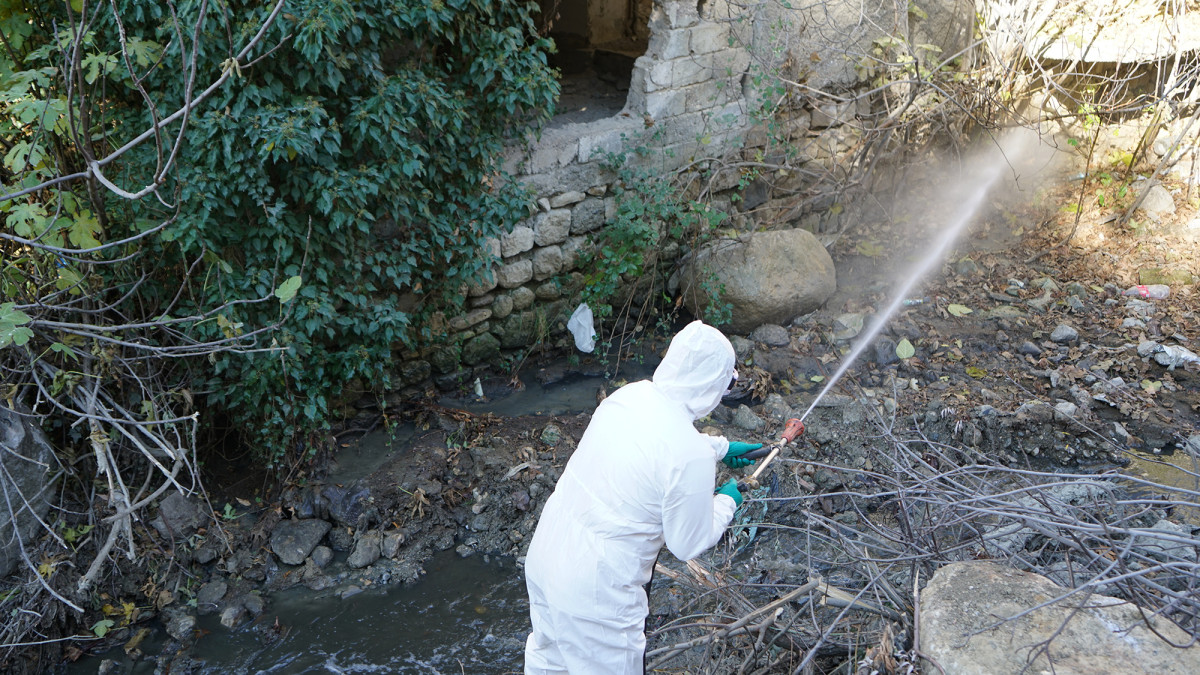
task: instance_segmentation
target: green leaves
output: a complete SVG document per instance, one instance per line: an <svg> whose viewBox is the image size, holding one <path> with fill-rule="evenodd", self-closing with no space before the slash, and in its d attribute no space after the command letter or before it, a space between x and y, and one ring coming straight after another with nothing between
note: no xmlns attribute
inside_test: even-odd
<svg viewBox="0 0 1200 675"><path fill-rule="evenodd" d="M947 306L947 312L956 317L961 317L972 313L973 309L960 304L951 304Z"/></svg>
<svg viewBox="0 0 1200 675"><path fill-rule="evenodd" d="M20 202L13 205L5 221L6 225L11 228L17 236L30 239L40 235L45 228L47 216L46 208L42 204L34 202Z"/></svg>
<svg viewBox="0 0 1200 675"><path fill-rule="evenodd" d="M91 53L85 56L82 61L82 65L85 81L89 84L94 84L99 78L116 69L119 63L117 56L110 54Z"/></svg>
<svg viewBox="0 0 1200 675"><path fill-rule="evenodd" d="M101 243L97 237L101 234L101 227L95 216L90 211L85 209L71 221L68 230L68 237L71 242L81 249L90 249L100 247Z"/></svg>
<svg viewBox="0 0 1200 675"><path fill-rule="evenodd" d="M26 344L33 335L32 330L25 326L32 320L29 316L20 310L15 309L15 302L0 304L0 349L7 347L12 344L19 346Z"/></svg>
<svg viewBox="0 0 1200 675"><path fill-rule="evenodd" d="M275 289L274 294L279 300L281 304L286 303L293 299L301 286L301 276L292 276L281 284Z"/></svg>
<svg viewBox="0 0 1200 675"><path fill-rule="evenodd" d="M149 66L154 63L161 57L164 50L163 46L156 42L149 40L145 40L138 37L131 37L127 43L127 52L136 65L143 67Z"/></svg>
<svg viewBox="0 0 1200 675"><path fill-rule="evenodd" d="M103 619L96 622L91 628L94 635L99 638L105 637L115 624L115 621L111 619Z"/></svg>
<svg viewBox="0 0 1200 675"><path fill-rule="evenodd" d="M907 359L913 357L915 354L915 348L907 338L903 338L897 345L895 352L898 358L903 359Z"/></svg>

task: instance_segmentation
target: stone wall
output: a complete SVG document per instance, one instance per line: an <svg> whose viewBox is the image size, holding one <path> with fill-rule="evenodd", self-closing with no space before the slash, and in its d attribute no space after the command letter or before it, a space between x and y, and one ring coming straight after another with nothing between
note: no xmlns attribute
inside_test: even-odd
<svg viewBox="0 0 1200 675"><path fill-rule="evenodd" d="M467 385L475 369L536 342L569 345L564 323L579 301L584 277L577 268L579 251L588 244L589 235L606 225L617 209L612 190L616 176L605 156L641 148L644 152L628 159L653 167L667 179L690 167L706 171L705 200L729 214L732 228L803 227L815 232L838 230L846 213L838 204L835 176L853 157L863 130L875 116L865 70L858 67L885 26L907 31L907 4L885 4L864 10L861 4L833 0L804 11L769 3L750 10L719 0L695 1L655 0L650 16L648 49L635 61L625 107L613 117L582 123L551 123L539 136L511 150L503 171L531 191L530 217L488 245L495 262L490 279L467 291L466 313L445 319L451 336L444 345L408 355L403 378L409 384L432 375L441 388ZM736 159L770 162L781 141L795 150L791 163L801 168L744 184ZM788 98L769 138L767 120L759 114L764 98L778 96L780 77L787 81ZM734 167L721 172L720 161L735 160Z"/></svg>

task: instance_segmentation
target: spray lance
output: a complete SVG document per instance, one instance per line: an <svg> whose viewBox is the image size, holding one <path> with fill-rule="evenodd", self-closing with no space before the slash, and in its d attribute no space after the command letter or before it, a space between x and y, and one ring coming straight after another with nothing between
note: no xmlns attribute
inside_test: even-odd
<svg viewBox="0 0 1200 675"><path fill-rule="evenodd" d="M770 463L779 456L785 446L792 442L804 432L805 426L799 418L791 418L786 423L779 442L745 453L739 457L753 460L765 457L753 473L748 477L738 481L739 490L753 489L759 487L758 478Z"/></svg>

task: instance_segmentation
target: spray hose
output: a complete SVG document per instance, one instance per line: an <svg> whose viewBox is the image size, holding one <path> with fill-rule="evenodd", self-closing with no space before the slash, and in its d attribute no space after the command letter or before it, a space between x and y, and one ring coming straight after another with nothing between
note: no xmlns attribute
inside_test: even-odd
<svg viewBox="0 0 1200 675"><path fill-rule="evenodd" d="M759 487L758 478L771 462L779 456L786 445L792 442L804 432L805 428L803 422L797 418L791 418L786 423L779 442L744 454L739 457L746 459L754 459L765 458L750 476L739 481L738 485L739 489L751 489Z"/></svg>

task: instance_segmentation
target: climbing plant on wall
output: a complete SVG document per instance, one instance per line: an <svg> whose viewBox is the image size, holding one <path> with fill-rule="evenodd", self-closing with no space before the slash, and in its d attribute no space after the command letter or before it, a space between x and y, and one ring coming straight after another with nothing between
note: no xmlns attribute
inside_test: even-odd
<svg viewBox="0 0 1200 675"><path fill-rule="evenodd" d="M392 352L429 332L419 318L426 301L451 298L482 271L481 242L525 213L524 195L497 175L498 157L505 141L520 137L547 117L558 90L525 2L509 1L302 0L268 5L198 1L38 4L4 0L0 6L6 41L0 61L0 113L6 124L0 208L4 246L14 255L4 270L7 321L20 341L3 355L29 374L47 345L86 354L102 336L131 330L130 344L181 342L207 346L179 353L192 358L172 387L220 411L272 462L312 450L307 436L328 426L335 397L353 379L381 388ZM69 342L53 330L79 310L93 313Z"/></svg>

